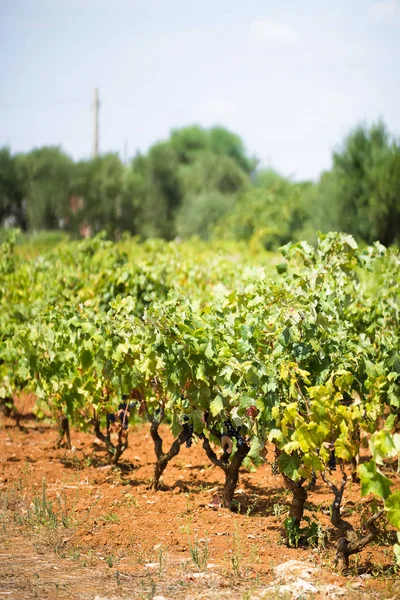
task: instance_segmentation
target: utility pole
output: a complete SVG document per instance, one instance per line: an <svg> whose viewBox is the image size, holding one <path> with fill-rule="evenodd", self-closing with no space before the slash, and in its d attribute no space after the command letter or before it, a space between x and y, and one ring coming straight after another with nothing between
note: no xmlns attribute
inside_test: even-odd
<svg viewBox="0 0 400 600"><path fill-rule="evenodd" d="M95 87L93 97L93 157L96 158L99 152L99 108L100 104L99 99L99 93L97 88Z"/></svg>

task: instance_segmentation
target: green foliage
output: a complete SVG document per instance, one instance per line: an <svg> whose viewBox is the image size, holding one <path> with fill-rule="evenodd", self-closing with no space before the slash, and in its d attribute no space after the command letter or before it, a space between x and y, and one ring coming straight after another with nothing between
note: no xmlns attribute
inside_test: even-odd
<svg viewBox="0 0 400 600"><path fill-rule="evenodd" d="M222 195L231 196L251 185L248 176L254 164L246 156L242 142L239 137L222 128L207 130L195 126L173 131L168 141L158 143L151 147L146 156L139 155L133 160L128 179L126 197L131 198L136 214L136 231L143 237L163 237L170 240L177 233L181 235L198 235L206 238L211 225L232 205L231 199L227 200ZM215 202L213 212L205 212Z"/></svg>
<svg viewBox="0 0 400 600"><path fill-rule="evenodd" d="M21 177L20 170L18 169L17 158L11 155L9 148L0 148L0 226L8 220L12 226L16 226L26 230L27 225L23 207L24 193Z"/></svg>
<svg viewBox="0 0 400 600"><path fill-rule="evenodd" d="M283 524L286 534L287 542L290 547L298 548L301 545L307 544L313 546L317 545L318 541L320 526L318 522L308 517L303 517L306 524L304 527L300 527L295 518L289 517L284 520Z"/></svg>
<svg viewBox="0 0 400 600"><path fill-rule="evenodd" d="M126 229L131 230L129 220L125 222L125 218L130 216L123 213L124 173L124 168L117 154L106 154L91 160L78 162L74 167L70 183L69 203L67 213L67 228L74 233L82 232L82 227L89 226L91 234L97 233L101 230L106 231L110 237L115 235L116 231Z"/></svg>
<svg viewBox="0 0 400 600"><path fill-rule="evenodd" d="M193 236L198 236L202 239L209 240L213 235L213 230L216 222L229 213L234 202L234 197L224 194L216 191L202 193L196 196L185 197L177 214L176 223L176 233L183 238L187 238Z"/></svg>
<svg viewBox="0 0 400 600"><path fill-rule="evenodd" d="M394 545L394 551L396 562L397 565L400 566L400 532L397 532L397 539L399 543Z"/></svg>
<svg viewBox="0 0 400 600"><path fill-rule="evenodd" d="M364 496L372 493L383 499L387 499L390 494L390 487L391 483L389 479L382 474L376 467L376 464L372 461L359 466L359 472L361 483L361 491Z"/></svg>
<svg viewBox="0 0 400 600"><path fill-rule="evenodd" d="M307 186L286 180L273 171L257 173L256 183L257 187L253 188L241 195L229 213L219 221L214 235L247 241L253 246L260 246L268 250L274 249L298 237L304 226L307 216L302 199L303 193Z"/></svg>
<svg viewBox="0 0 400 600"><path fill-rule="evenodd" d="M88 236L104 229L110 238L120 236L125 230L144 239L158 237L173 239L176 234L176 220L179 213L179 231L185 235L197 235L207 237L211 226L232 204L231 197L251 184L249 177L255 167L255 161L247 156L242 140L236 135L221 127L215 127L208 130L196 125L172 131L169 139L153 145L145 155L138 154L126 168L116 154L108 154L75 163L57 147L42 147L24 155L12 156L8 148L0 150L0 224L8 223L32 230L51 229L64 229L75 235ZM209 213L206 223L204 208L202 217L191 220L197 206L202 206L205 195L212 198L208 203L216 202L214 211Z"/></svg>
<svg viewBox="0 0 400 600"><path fill-rule="evenodd" d="M396 529L400 530L400 491L396 491L389 495L385 503L385 509L387 512L387 517L389 521Z"/></svg>
<svg viewBox="0 0 400 600"><path fill-rule="evenodd" d="M349 232L368 243L378 240L387 245L399 242L400 211L398 198L400 190L400 142L392 137L383 123L379 122L369 127L360 125L349 134L340 150L333 154L333 169L322 176L318 192L319 211L326 213L320 228L336 228Z"/></svg>
<svg viewBox="0 0 400 600"><path fill-rule="evenodd" d="M69 196L71 171L73 167L73 161L57 147L44 147L33 150L25 155L16 156L17 166L21 174L21 182L26 204L26 211L29 228L34 230L41 229L58 229L62 220L66 218Z"/></svg>
<svg viewBox="0 0 400 600"><path fill-rule="evenodd" d="M263 450L268 440L276 446L277 470L299 484L328 469L332 449L342 465L359 454L361 434L370 438L371 459L359 467L362 494L375 494L384 505L388 520L397 528L399 521L399 495L380 467L399 457L399 437L394 431L400 394L399 356L400 316L398 291L400 252L377 245L361 250L351 235L331 233L319 236L316 248L305 242L287 243L275 279L268 278L263 268L242 260L229 248L228 256L209 252L204 244L153 241L142 244L129 239L117 245L100 236L78 243L65 244L36 259L15 261L0 280L0 375L4 398L22 387L38 395L38 411L67 415L74 425L86 430L94 417L101 424L118 409L121 396L135 397L137 409L151 422L168 422L175 439L192 426L194 439L213 443L215 457L227 470L245 443L248 458L256 467L265 461ZM5 246L3 251L7 257L12 246Z"/></svg>
<svg viewBox="0 0 400 600"><path fill-rule="evenodd" d="M6 240L1 244L0 249L0 275L8 275L14 272L15 268L15 263L14 250L16 241L19 231L17 230L10 230L6 233L8 234Z"/></svg>
<svg viewBox="0 0 400 600"><path fill-rule="evenodd" d="M246 152L243 142L239 136L220 126L216 126L208 130L206 130L198 126L191 126L176 130L172 130L170 138L170 143L177 155L179 163L184 164L194 164L203 153L208 153L212 155L216 158L221 157L226 157L233 160L241 170L248 174L252 173L255 169L256 163L255 159L248 158Z"/></svg>
<svg viewBox="0 0 400 600"><path fill-rule="evenodd" d="M12 155L7 147L0 150L0 225L17 226L24 230L64 230L75 236L88 237L104 229L110 239L120 239L125 232L143 239L160 238L171 240L177 236L243 241L256 253L263 249L273 250L284 244L302 239L317 245L317 231L342 230L354 235L357 240L370 244L379 239L386 246L399 243L400 142L390 134L382 122L369 127L362 125L353 130L333 157L333 167L321 175L319 183L297 182L270 169L256 170L257 161L249 156L240 137L219 125L208 129L194 125L171 131L168 139L156 143L144 154L137 154L129 165L124 165L116 154L106 154L96 158L75 163L57 147L38 148L26 154Z"/></svg>

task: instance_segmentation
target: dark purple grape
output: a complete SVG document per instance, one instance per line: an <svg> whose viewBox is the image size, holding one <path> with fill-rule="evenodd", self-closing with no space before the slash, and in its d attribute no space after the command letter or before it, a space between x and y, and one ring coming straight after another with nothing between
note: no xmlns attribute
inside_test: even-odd
<svg viewBox="0 0 400 600"><path fill-rule="evenodd" d="M329 457L328 466L330 470L336 470L336 460L335 449L331 447Z"/></svg>
<svg viewBox="0 0 400 600"><path fill-rule="evenodd" d="M186 422L182 424L182 427L186 437L185 443L187 448L191 448L193 441L192 442L193 433L193 425Z"/></svg>

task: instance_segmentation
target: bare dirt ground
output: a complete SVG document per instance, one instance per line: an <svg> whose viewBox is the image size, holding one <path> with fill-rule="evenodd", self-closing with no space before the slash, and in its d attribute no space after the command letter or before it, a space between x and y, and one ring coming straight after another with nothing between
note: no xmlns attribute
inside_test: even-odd
<svg viewBox="0 0 400 600"><path fill-rule="evenodd" d="M219 494L222 472L209 464L201 447L184 448L164 472L164 490L155 493L149 489L154 463L154 452L146 423L134 426L130 432L129 445L118 468L108 466L103 448L90 433L72 432L73 450L55 449L57 431L53 425L38 421L26 415L19 430L12 419L0 416L0 598L23 600L32 598L93 600L197 598L255 600L262 598L347 598L400 599L400 590L392 553L393 532L381 523L381 537L352 560L351 572L346 578L334 572L335 534L329 523L330 492L320 479L315 489L309 492L306 514L320 522L322 527L318 547L289 548L283 537L283 521L287 515L290 496L268 463L252 473L243 469L235 496L237 512L219 508ZM346 518L358 527L362 510L369 500L360 501L359 485L349 483L343 508ZM299 561L309 572L302 575L300 586L279 577L277 566L292 560ZM171 441L168 431L164 430L166 448Z"/></svg>

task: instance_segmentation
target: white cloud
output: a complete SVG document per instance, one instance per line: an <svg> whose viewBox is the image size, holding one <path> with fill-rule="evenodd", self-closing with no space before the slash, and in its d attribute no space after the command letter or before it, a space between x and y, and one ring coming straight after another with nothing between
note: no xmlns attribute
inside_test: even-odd
<svg viewBox="0 0 400 600"><path fill-rule="evenodd" d="M267 20L261 20L251 23L249 30L249 39L250 43L260 46L289 47L297 45L300 39L297 31L287 24L274 21L269 19Z"/></svg>
<svg viewBox="0 0 400 600"><path fill-rule="evenodd" d="M378 2L372 3L368 8L368 14L371 19L377 21L388 21L396 17L400 16L400 2L397 0L385 0Z"/></svg>

